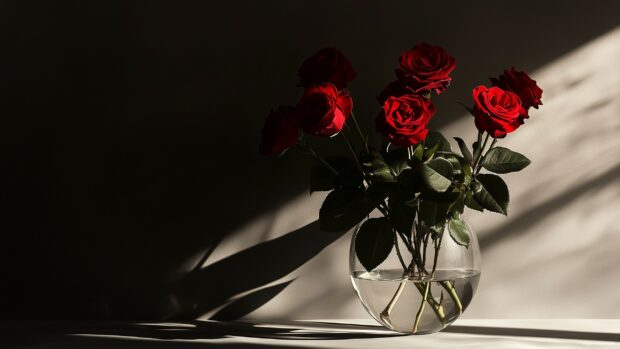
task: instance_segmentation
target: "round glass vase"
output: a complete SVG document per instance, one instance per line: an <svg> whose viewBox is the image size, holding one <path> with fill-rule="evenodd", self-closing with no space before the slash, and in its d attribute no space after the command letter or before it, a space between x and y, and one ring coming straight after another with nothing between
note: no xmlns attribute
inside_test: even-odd
<svg viewBox="0 0 620 349"><path fill-rule="evenodd" d="M426 245L426 253L424 253L424 241L420 242L420 254L422 262L416 264L406 245L399 236L395 236L398 246L394 246L386 259L375 268L369 271L361 264L356 254L355 241L363 222L356 229L352 237L350 252L350 274L353 286L364 307L373 318L387 328L401 333L418 334L427 334L440 331L452 323L463 314L473 298L480 278L480 251L477 237L470 225L466 223L470 233L470 241L468 246L459 245L451 237L447 225L441 233L429 234ZM425 225L415 223L411 237L420 229L425 230Z"/></svg>

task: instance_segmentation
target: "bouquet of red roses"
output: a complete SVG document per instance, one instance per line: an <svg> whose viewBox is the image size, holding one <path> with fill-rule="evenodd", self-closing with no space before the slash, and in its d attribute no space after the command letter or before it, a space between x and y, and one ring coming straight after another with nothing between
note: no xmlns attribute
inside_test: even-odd
<svg viewBox="0 0 620 349"><path fill-rule="evenodd" d="M377 97L381 107L375 119L376 131L384 136L384 143L378 148L372 147L353 114L353 101L346 85L357 76L348 59L335 48L324 48L305 61L299 70L300 84L306 90L296 106L282 106L270 113L265 122L260 150L265 155L280 154L292 147L315 158L319 162L311 173L310 191L330 191L319 212L320 228L325 231L347 231L360 224L353 243L356 258L368 274L382 264L395 249L404 280L416 280L415 288L422 299L413 324L408 332L418 332L425 303L432 309L442 327L450 322L444 303L444 291L459 315L463 309L463 303L455 289L455 280L439 280L440 297L433 297L430 285L437 271L437 262L445 231L455 244L466 250L470 245L471 231L461 216L466 207L479 211L486 210L506 215L509 201L508 187L499 175L522 170L531 162L523 155L497 145L498 141L524 124L529 117L530 110L541 105L542 91L526 73L511 69L491 80L492 86L477 86L472 90L473 104L465 107L472 116L479 132L471 147L461 138L454 137L459 149L457 153L442 134L428 129L428 124L437 112L431 98L444 92L451 83L451 73L456 67L456 60L440 47L422 43L402 53L394 79ZM323 137L341 136L350 152L350 157L337 156L323 157L313 150L305 140L304 135ZM371 305L364 303L375 317L389 327L399 330L390 319L390 313L402 290L400 286L380 313L371 311ZM375 209L380 213L380 217L368 218ZM427 257L427 249L432 249L433 258ZM482 169L493 173L481 173Z"/></svg>

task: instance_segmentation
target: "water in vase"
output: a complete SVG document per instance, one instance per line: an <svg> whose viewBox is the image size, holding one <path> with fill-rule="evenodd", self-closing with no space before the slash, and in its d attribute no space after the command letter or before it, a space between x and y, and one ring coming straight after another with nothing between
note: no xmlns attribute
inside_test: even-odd
<svg viewBox="0 0 620 349"><path fill-rule="evenodd" d="M355 289L365 308L374 318L388 328L399 332L421 334L436 332L444 328L457 319L471 302L480 278L480 272L472 270L436 270L433 277L427 276L405 276L402 269L387 269L389 270L357 271L352 273L351 278Z"/></svg>

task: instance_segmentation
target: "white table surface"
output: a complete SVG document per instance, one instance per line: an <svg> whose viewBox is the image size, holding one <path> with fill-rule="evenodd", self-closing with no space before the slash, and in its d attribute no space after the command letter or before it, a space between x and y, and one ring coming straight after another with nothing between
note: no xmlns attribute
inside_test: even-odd
<svg viewBox="0 0 620 349"><path fill-rule="evenodd" d="M371 348L472 348L480 349L491 348L620 348L620 320L564 319L507 320L503 319L483 320L462 319L441 333L417 336L395 334L378 326L371 320L317 320L309 321L229 322L199 321L179 323L62 322L20 322L0 323L0 348L219 348L242 349L275 348L346 348L356 349Z"/></svg>

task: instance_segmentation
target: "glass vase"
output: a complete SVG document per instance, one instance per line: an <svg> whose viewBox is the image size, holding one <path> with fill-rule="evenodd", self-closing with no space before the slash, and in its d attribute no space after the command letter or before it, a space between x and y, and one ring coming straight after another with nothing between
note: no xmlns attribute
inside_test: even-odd
<svg viewBox="0 0 620 349"><path fill-rule="evenodd" d="M418 334L425 334L437 332L447 327L463 314L473 298L480 278L480 254L478 240L472 228L466 223L470 233L469 245L458 244L451 238L447 224L441 231L429 230L423 222L417 222L412 229L411 236L427 236L419 241L419 253L409 251L406 244L395 234L395 245L386 259L371 271L366 270L356 255L355 242L361 224L357 227L352 237L350 252L350 274L353 286L363 306L374 319L387 328L401 333ZM425 234L418 234L427 228ZM417 262L414 254L419 256Z"/></svg>

